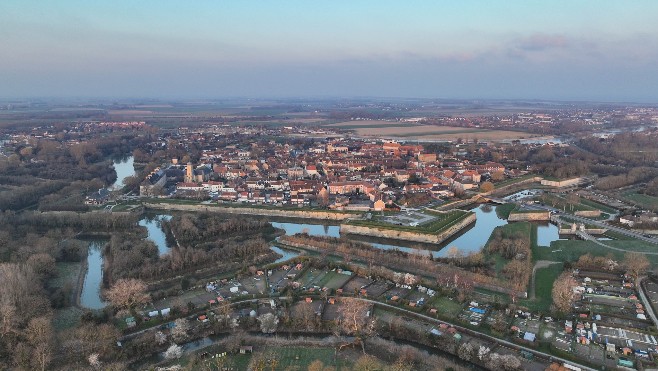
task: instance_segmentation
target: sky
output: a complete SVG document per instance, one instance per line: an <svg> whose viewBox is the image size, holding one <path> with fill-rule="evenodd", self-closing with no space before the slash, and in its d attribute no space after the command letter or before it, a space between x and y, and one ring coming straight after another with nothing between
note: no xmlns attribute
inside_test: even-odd
<svg viewBox="0 0 658 371"><path fill-rule="evenodd" d="M184 99L235 97L396 97L486 99L531 99L658 102L658 1L561 0L487 0L431 1L345 0L323 1L209 0L181 1L159 0L55 0L1 0L0 5L0 97L107 97Z"/></svg>

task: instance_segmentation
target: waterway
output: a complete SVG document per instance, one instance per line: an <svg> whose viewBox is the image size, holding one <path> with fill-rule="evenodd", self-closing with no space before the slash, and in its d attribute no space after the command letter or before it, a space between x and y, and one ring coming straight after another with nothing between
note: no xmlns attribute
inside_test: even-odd
<svg viewBox="0 0 658 371"><path fill-rule="evenodd" d="M87 262L87 268L80 298L80 305L86 308L93 309L101 309L105 307L107 303L102 300L100 292L103 278L103 264L102 249L107 241L101 240L94 240L89 242Z"/></svg>
<svg viewBox="0 0 658 371"><path fill-rule="evenodd" d="M446 247L455 247L464 253L478 252L483 248L495 228L508 224L507 220L498 217L495 205L483 204L471 210L476 214L476 221L462 233L439 245L431 246L425 243L423 248L405 246L389 241L380 243L380 239L360 236L353 236L363 241L368 241L373 247L384 249L396 249L411 253L430 254L434 257L444 257L448 253ZM305 232L310 235L319 236L340 237L340 226L302 223L287 223L272 222L274 227L283 229L289 235ZM547 223L537 225L537 243L541 246L550 246L550 242L560 239L557 226ZM372 242L367 240L373 240L378 242Z"/></svg>
<svg viewBox="0 0 658 371"><path fill-rule="evenodd" d="M134 156L128 156L130 157L121 158L113 160L113 165L117 174L117 178L115 182L109 188L115 190L120 189L124 186L124 182L126 178L130 177L135 175L134 162Z"/></svg>
<svg viewBox="0 0 658 371"><path fill-rule="evenodd" d="M145 216L139 221L139 225L145 227L148 233L147 238L153 242L154 242L158 249L160 255L167 254L170 250L166 240L166 236L161 226L161 222L170 220L172 217L171 215L163 214L157 215Z"/></svg>

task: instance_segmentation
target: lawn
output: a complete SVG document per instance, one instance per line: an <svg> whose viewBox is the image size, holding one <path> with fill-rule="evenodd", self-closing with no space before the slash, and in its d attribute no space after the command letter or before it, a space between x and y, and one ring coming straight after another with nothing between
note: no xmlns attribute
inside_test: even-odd
<svg viewBox="0 0 658 371"><path fill-rule="evenodd" d="M552 303L552 289L553 283L563 270L563 264L555 264L548 267L539 269L536 271L535 284L535 299L533 300L529 299L521 300L520 304L527 307L533 311L540 311L545 313L549 313Z"/></svg>
<svg viewBox="0 0 658 371"><path fill-rule="evenodd" d="M569 204L567 200L561 196L550 194L545 194L537 198L543 203L552 206L556 208L561 209L566 212L587 211L593 211L598 209L602 211L606 211L600 208L588 205L589 204L584 203L582 198L579 198L579 202L575 204ZM589 203L591 204L591 200Z"/></svg>
<svg viewBox="0 0 658 371"><path fill-rule="evenodd" d="M430 306L431 307L435 308L438 312L444 316L452 317L456 318L463 308L461 304L453 300L448 299L447 297L441 296L429 302Z"/></svg>
<svg viewBox="0 0 658 371"><path fill-rule="evenodd" d="M327 287L330 289L336 289L340 288L350 279L350 275L343 274L331 271L324 275L318 282L317 280L317 285L321 287Z"/></svg>

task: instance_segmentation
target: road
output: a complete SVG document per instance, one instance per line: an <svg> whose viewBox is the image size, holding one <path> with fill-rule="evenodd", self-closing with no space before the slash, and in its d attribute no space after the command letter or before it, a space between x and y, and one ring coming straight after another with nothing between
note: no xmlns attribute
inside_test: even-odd
<svg viewBox="0 0 658 371"><path fill-rule="evenodd" d="M649 315L655 324L658 324L658 319L655 314L653 308L651 304L647 298L644 292L644 288L642 287L641 282L647 277L641 277L635 282L638 293L639 291L640 298L643 304L646 311Z"/></svg>
<svg viewBox="0 0 658 371"><path fill-rule="evenodd" d="M643 241L658 245L658 239L647 237L642 234L623 228L611 225L603 221L594 220L578 216L563 213L559 210L551 207L534 204L530 205L524 204L519 205L523 208L531 210L541 210L550 211L557 214L562 219L566 219L590 225L594 225L603 228Z"/></svg>
<svg viewBox="0 0 658 371"><path fill-rule="evenodd" d="M582 365L572 361L548 354L498 338L465 328L458 325L415 312L386 303L364 298L355 297L354 299L366 302L370 304L382 306L398 312L402 312L416 318L422 318L424 321L436 324L445 324L453 327L459 331L468 335L484 339L488 341L513 350L519 351L523 350L528 352L549 362L554 361L576 365L584 370L595 371L595 369ZM157 326L145 329L124 336L119 340L123 342L148 331L152 331L163 324ZM265 299L263 298L250 299L242 300L230 303L231 306L244 303L252 303ZM198 317L198 312L185 318L192 319ZM289 297L281 296L276 299L289 299Z"/></svg>

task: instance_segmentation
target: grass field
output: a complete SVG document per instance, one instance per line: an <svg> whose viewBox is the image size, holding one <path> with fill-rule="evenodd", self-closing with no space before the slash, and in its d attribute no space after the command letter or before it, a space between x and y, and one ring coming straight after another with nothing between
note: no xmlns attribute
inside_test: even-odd
<svg viewBox="0 0 658 371"><path fill-rule="evenodd" d="M634 192L624 193L623 196L624 197L639 204L645 205L649 208L654 210L658 209L658 197L638 193Z"/></svg>
<svg viewBox="0 0 658 371"><path fill-rule="evenodd" d="M330 271L321 278L316 284L321 287L327 287L330 289L335 289L340 288L349 280L350 276L332 271Z"/></svg>
<svg viewBox="0 0 658 371"><path fill-rule="evenodd" d="M549 313L552 303L552 287L555 280L561 273L563 270L563 264L555 264L548 267L539 269L536 271L535 282L535 299L533 300L529 299L521 300L520 304L527 307L531 310L536 311L541 311L545 313Z"/></svg>
<svg viewBox="0 0 658 371"><path fill-rule="evenodd" d="M605 248L591 241L573 240L559 240L552 242L550 247L533 247L533 258L536 260L548 260L566 262L572 262L576 261L583 255L588 253L594 256L606 256L611 255L614 260L623 261L625 250L641 252L658 252L658 246L637 240L601 241L608 245L621 249L621 251ZM653 265L658 264L658 255L652 255L646 254L646 256Z"/></svg>
<svg viewBox="0 0 658 371"><path fill-rule="evenodd" d="M445 316L456 317L463 309L461 304L453 300L450 300L446 297L441 296L435 299L429 303L431 307L435 308L437 311Z"/></svg>
<svg viewBox="0 0 658 371"><path fill-rule="evenodd" d="M533 136L529 133L510 131L481 129L477 128L470 128L443 126L423 125L409 125L403 126L399 123L390 123L391 125L372 125L355 128L356 134L360 136L415 138L455 140L459 138L467 139L490 140L509 140L527 138Z"/></svg>

